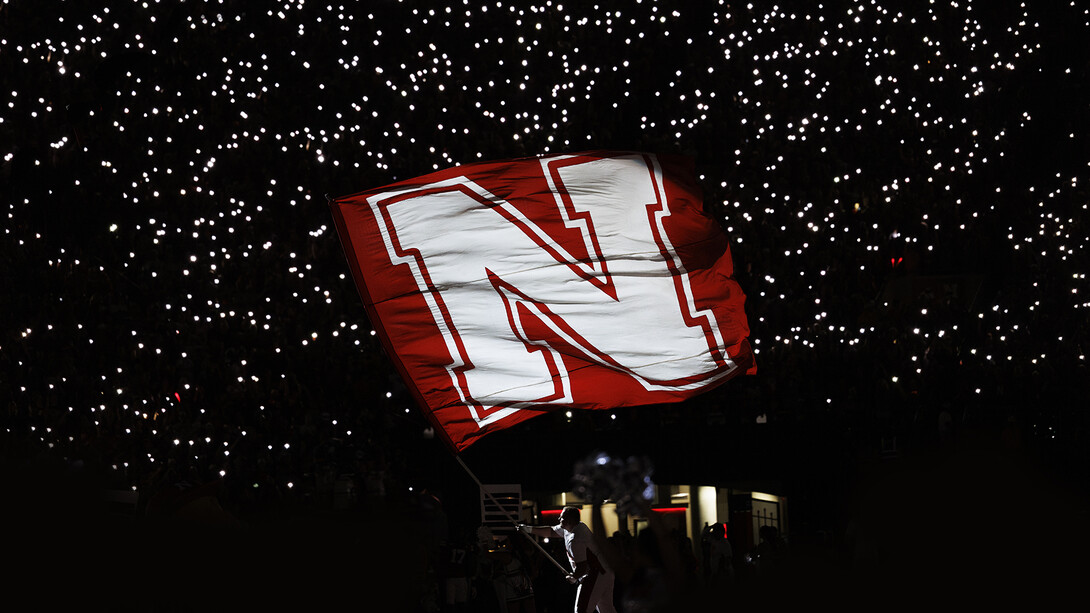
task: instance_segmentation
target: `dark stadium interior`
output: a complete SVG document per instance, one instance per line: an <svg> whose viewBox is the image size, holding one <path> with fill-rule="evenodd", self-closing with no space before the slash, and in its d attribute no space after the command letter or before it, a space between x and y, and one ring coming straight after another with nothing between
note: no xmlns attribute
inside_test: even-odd
<svg viewBox="0 0 1090 613"><path fill-rule="evenodd" d="M431 610L436 571L425 555L437 521L452 534L477 529L481 494L414 402L369 323L330 215L328 200L469 162L591 150L629 150L692 156L708 210L723 225L743 291L758 370L682 403L566 413L562 408L483 438L460 455L485 483L519 483L527 497L569 491L576 462L597 451L649 458L656 482L768 491L790 500L790 568L779 592L757 582L722 596L694 587L661 610L716 610L726 603L849 602L852 597L929 601L946 588L997 604L1016 594L1057 600L1085 576L1090 486L1087 351L1090 148L1090 11L1081 2L784 2L445 2L67 2L54 7L14 0L0 3L0 189L2 210L0 372L5 511L17 584L45 610L92 604L103 610L146 611L357 606L367 610ZM207 503L192 516L179 511L195 499ZM538 610L553 611L540 588Z"/></svg>

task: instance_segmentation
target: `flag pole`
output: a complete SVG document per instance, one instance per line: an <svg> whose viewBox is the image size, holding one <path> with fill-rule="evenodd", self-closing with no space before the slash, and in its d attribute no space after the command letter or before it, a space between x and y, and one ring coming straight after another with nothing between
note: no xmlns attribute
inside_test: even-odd
<svg viewBox="0 0 1090 613"><path fill-rule="evenodd" d="M483 485L474 473L459 455L454 454L457 461L477 485L481 491L499 508L503 510L503 507L487 489ZM564 568L555 558L539 544L535 538L527 539L534 544L545 556L549 560L563 573L567 575L572 572L568 569ZM505 511L503 511L515 527L518 531L519 522Z"/></svg>

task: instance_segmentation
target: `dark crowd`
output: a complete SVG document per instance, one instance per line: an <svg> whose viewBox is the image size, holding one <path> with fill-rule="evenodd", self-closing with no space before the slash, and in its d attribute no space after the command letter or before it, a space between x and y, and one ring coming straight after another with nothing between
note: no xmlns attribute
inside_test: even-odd
<svg viewBox="0 0 1090 613"><path fill-rule="evenodd" d="M442 592L449 576L470 576L475 597L462 610L502 610L495 580L515 561L532 575L537 612L571 608L570 590L554 567L514 536L492 558L478 545L479 491L441 446L399 379L363 310L330 216L329 199L473 161L599 149L681 153L694 158L707 212L723 223L742 288L759 372L677 405L543 415L479 443L463 454L485 481L521 483L525 492L565 491L574 461L600 446L651 457L662 483L777 482L791 501L792 530L733 553L729 588L705 554L723 546L660 530L607 537L630 572L618 584L619 611L718 609L735 594L785 596L757 572L760 559L811 594L908 579L930 587L978 580L1054 592L1077 567L1067 557L1086 545L1088 269L1090 10L1078 2L801 3L689 2L313 2L132 1L44 3L8 0L0 2L0 182L3 240L0 250L0 396L6 517L23 583L46 610L94 601L120 611L306 606L326 599L368 610L453 610Z"/></svg>

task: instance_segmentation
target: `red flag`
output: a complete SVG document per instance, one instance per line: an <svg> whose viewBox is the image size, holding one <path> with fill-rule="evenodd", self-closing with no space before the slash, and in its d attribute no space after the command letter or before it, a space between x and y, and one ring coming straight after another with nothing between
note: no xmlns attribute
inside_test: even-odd
<svg viewBox="0 0 1090 613"><path fill-rule="evenodd" d="M463 165L339 199L330 203L343 247L370 319L416 400L455 451L466 448L482 436L558 408L597 409L679 401L712 388L739 373L755 373L742 291L735 281L727 239L715 222L704 214L690 159L674 156L599 151Z"/></svg>

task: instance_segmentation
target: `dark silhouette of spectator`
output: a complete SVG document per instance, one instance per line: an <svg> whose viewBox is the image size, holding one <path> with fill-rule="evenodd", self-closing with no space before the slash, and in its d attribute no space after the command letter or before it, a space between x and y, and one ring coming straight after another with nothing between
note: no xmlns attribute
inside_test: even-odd
<svg viewBox="0 0 1090 613"><path fill-rule="evenodd" d="M734 570L733 549L727 537L724 523L716 523L709 527L709 534L706 541L705 584L710 587L717 588L726 588L734 583Z"/></svg>
<svg viewBox="0 0 1090 613"><path fill-rule="evenodd" d="M774 582L782 578L787 560L787 544L780 535L778 528L772 525L764 525L759 528L759 542L753 553L753 561L755 568L755 580L764 583Z"/></svg>
<svg viewBox="0 0 1090 613"><path fill-rule="evenodd" d="M437 565L442 584L442 602L441 609L446 612L457 613L464 613L470 609L470 602L473 597L473 576L476 570L477 562L475 549L464 534L459 533L456 538L450 540L441 547L441 561Z"/></svg>

